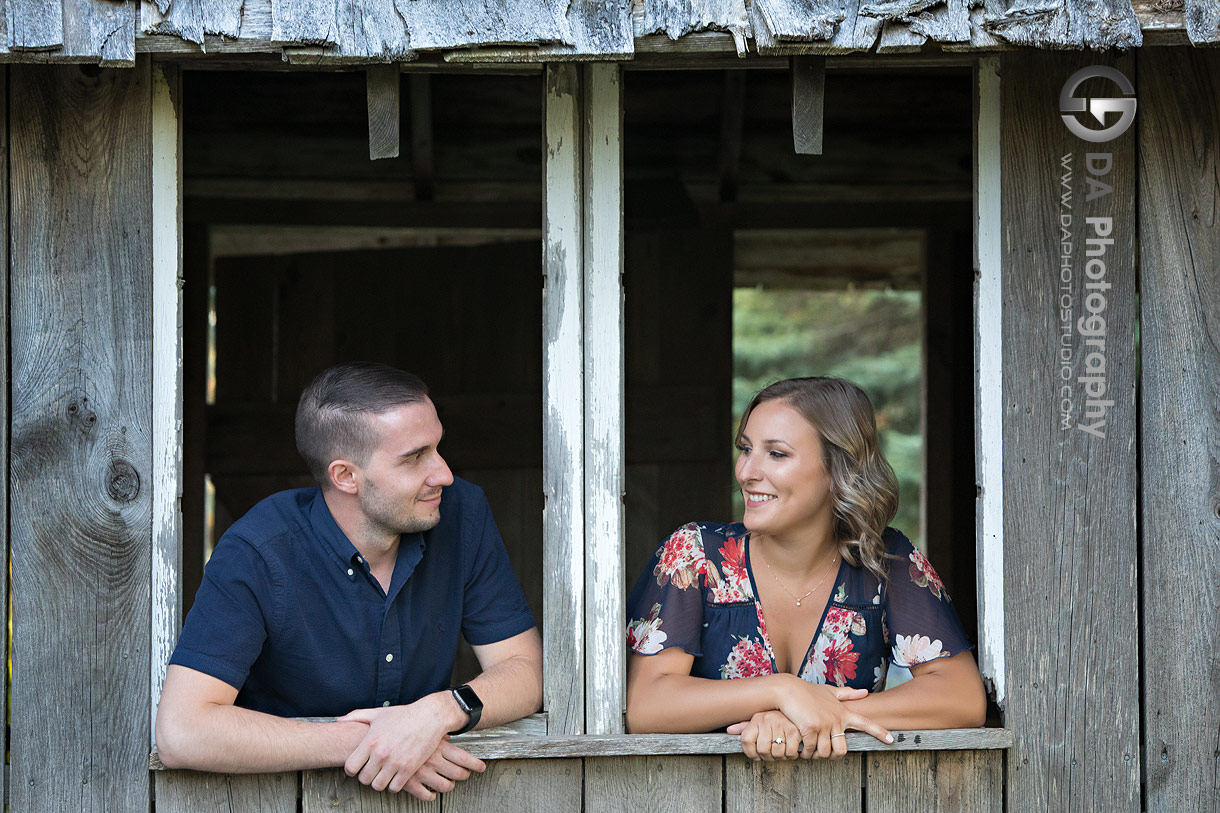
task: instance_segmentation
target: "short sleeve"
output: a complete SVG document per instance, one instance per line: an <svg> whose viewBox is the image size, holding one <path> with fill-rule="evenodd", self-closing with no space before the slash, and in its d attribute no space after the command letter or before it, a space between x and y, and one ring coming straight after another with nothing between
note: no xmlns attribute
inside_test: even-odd
<svg viewBox="0 0 1220 813"><path fill-rule="evenodd" d="M886 529L887 550L894 556L889 563L889 580L884 591L885 618L889 629L892 663L902 667L910 667L973 649L943 583L926 557L902 534L892 529Z"/></svg>
<svg viewBox="0 0 1220 813"><path fill-rule="evenodd" d="M205 569L204 576L170 662L208 674L240 690L245 682L252 666L262 651L274 613L274 600L271 574L263 557L247 541L232 535L225 535L216 546Z"/></svg>
<svg viewBox="0 0 1220 813"><path fill-rule="evenodd" d="M535 622L513 569L506 550L485 498L480 490L472 488L473 497L463 496L469 515L463 528L463 545L466 552L466 574L464 586L462 628L464 637L473 647L495 643L534 628Z"/></svg>
<svg viewBox="0 0 1220 813"><path fill-rule="evenodd" d="M702 585L709 565L705 559L701 528L696 524L689 524L672 533L653 555L641 574L628 599L627 646L639 654L654 654L670 647L678 647L694 657L702 657L703 597Z"/></svg>

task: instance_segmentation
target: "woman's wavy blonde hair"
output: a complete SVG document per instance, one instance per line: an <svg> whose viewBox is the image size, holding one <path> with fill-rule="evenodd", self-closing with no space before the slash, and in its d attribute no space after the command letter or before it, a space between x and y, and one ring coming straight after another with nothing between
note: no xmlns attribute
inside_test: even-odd
<svg viewBox="0 0 1220 813"><path fill-rule="evenodd" d="M739 443L753 409L765 401L782 400L802 415L818 433L822 447L824 464L830 476L834 531L843 559L854 566L864 566L885 584L887 555L881 534L896 514L898 503L898 483L892 468L880 450L873 407L867 394L856 385L843 379L827 377L806 377L779 381L761 390L752 400L743 415L736 434Z"/></svg>

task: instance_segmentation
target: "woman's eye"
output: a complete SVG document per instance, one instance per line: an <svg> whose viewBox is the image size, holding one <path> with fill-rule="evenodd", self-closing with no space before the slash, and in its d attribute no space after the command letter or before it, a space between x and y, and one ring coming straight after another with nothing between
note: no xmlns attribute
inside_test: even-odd
<svg viewBox="0 0 1220 813"><path fill-rule="evenodd" d="M738 444L735 448L740 453L744 454L750 451L748 447Z"/></svg>
<svg viewBox="0 0 1220 813"><path fill-rule="evenodd" d="M778 451L771 451L770 456L778 459L788 457L785 453Z"/></svg>

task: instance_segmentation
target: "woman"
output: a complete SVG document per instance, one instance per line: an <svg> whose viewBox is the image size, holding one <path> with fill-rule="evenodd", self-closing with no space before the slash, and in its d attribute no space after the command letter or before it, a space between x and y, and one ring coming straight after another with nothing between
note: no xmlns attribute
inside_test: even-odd
<svg viewBox="0 0 1220 813"><path fill-rule="evenodd" d="M987 700L969 643L938 575L902 533L886 527L897 509L897 481L878 447L872 404L860 388L838 378L802 378L778 382L761 391L748 406L738 430L736 476L746 503L743 523L692 523L674 532L656 552L629 597L627 723L632 732L697 732L723 728L740 735L745 755L761 760L844 756L847 729L861 730L890 743L889 729L973 727L983 724ZM883 692L888 659L911 670L912 680Z"/></svg>

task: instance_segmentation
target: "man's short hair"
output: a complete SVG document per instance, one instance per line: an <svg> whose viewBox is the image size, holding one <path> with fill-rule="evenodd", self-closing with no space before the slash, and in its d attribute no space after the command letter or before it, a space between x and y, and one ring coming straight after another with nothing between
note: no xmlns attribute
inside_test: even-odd
<svg viewBox="0 0 1220 813"><path fill-rule="evenodd" d="M387 365L373 362L344 362L332 366L316 376L303 392L298 403L295 419L295 438L298 451L305 460L314 478L323 489L328 488L330 463L337 459L349 459L360 465L366 465L378 441L377 433L368 418L404 405L426 402L429 389L419 377Z"/></svg>

